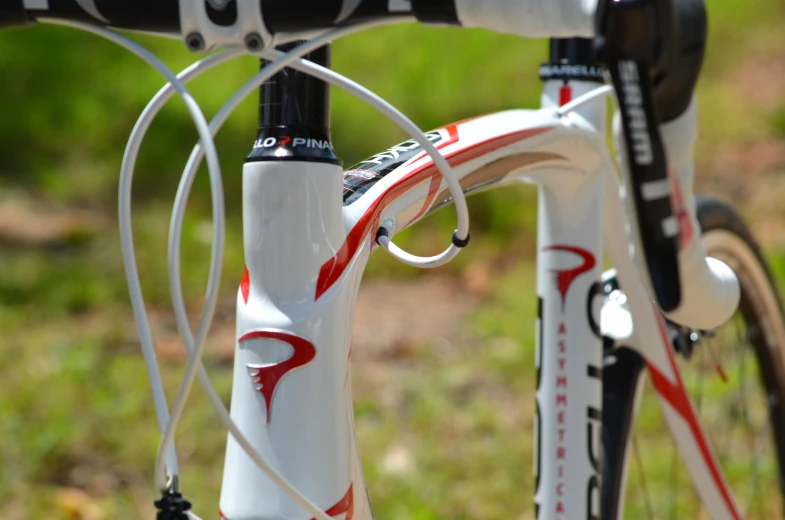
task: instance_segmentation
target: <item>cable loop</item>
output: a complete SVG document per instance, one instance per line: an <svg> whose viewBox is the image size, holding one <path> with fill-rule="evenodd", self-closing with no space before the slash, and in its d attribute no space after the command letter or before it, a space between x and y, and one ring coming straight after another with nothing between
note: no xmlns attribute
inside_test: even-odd
<svg viewBox="0 0 785 520"><path fill-rule="evenodd" d="M395 107L371 91L355 82L329 69L306 60L298 59L288 66L299 70L338 87L359 98L386 116L417 142L432 159L447 184L453 199L458 219L457 236L469 237L469 213L466 198L457 176L448 162L442 154L425 135L423 131ZM389 237L381 238L378 243L395 258L408 265L420 268L434 268L443 266L455 258L461 249L452 244L440 254L430 257L415 256L403 250L393 243ZM282 52L275 50L268 50L259 54L268 59L274 59L283 56Z"/></svg>

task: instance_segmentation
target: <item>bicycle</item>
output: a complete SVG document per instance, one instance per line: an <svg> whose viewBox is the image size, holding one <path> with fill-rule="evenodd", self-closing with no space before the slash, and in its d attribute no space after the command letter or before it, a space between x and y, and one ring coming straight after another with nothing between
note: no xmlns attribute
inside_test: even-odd
<svg viewBox="0 0 785 520"><path fill-rule="evenodd" d="M432 267L446 263L468 244L468 217L463 194L522 181L540 184L537 291L539 298L537 381L537 516L544 518L619 518L624 512L625 484L644 367L647 371L706 510L714 518L741 518L741 513L704 434L675 360L677 352L688 359L725 319L735 308L737 277L743 320L753 325L753 348L760 365L781 467L783 460L785 373L781 349L785 334L778 295L755 241L731 209L715 201L702 201L697 210L708 252L723 259L708 264L727 284L718 289L679 277L678 240L689 241L690 227L679 221L678 187L670 187L652 111L647 62L624 57L622 47L609 55L622 116L627 158L621 162L634 211L625 211L618 195L621 184L604 141L606 106L597 102L613 92L594 63L585 60L587 41L554 44L553 62L541 71L546 80L541 111L508 111L457 123L423 134L388 104L329 70L328 41L369 25L366 18L392 22L412 17L439 22L432 12L417 12L417 2L384 2L346 14L347 26L331 30L281 52L272 49L259 2L209 2L202 5L147 4L149 20L126 6L80 1L68 8L46 2L6 3L0 13L49 20L94 32L129 48L161 71L170 82L147 107L130 138L121 175L119 210L126 271L163 435L156 466L156 483L162 494L159 518L195 518L179 489L172 437L194 379L199 378L224 425L229 429L221 518L371 518L352 426L351 385L348 378L350 324L362 270L377 245L411 265ZM184 382L169 416L158 373L134 258L130 219L130 184L141 139L156 113L175 90L184 98L202 139L184 172L171 223L169 268L175 313L189 356ZM212 137L240 99L266 81L261 127L244 172L246 269L238 293L237 344L231 417L210 385L199 359L214 310L223 239L222 181ZM208 160L214 197L214 248L204 313L195 338L185 315L180 278L179 243L189 189L203 154ZM412 134L412 138L343 173L327 132L329 99L324 82L333 82L368 101ZM232 98L209 126L182 83L217 64L250 51L270 62ZM398 249L390 239L428 214L453 201L460 221L451 245L442 255L422 260ZM194 52L226 46L176 77L149 53L101 25L180 34ZM698 331L667 322L648 295L653 293L661 309L680 312L698 296L712 295L713 300L691 314ZM323 19L307 20L314 27L294 27L304 16L295 12L296 20L279 19L279 32L323 26ZM614 270L601 274L602 248L612 260ZM314 76L315 80L291 71L270 80L284 66ZM307 108L302 114L285 110L301 103ZM294 30L282 39L299 40L303 35ZM243 26L241 38L227 21ZM630 240L640 257L629 256ZM99 26L73 22L74 16Z"/></svg>

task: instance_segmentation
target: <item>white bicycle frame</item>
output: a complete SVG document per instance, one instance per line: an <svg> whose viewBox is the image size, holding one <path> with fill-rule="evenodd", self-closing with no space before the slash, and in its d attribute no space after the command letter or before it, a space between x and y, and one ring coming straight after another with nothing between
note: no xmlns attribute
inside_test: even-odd
<svg viewBox="0 0 785 520"><path fill-rule="evenodd" d="M643 356L674 439L710 516L715 519L742 518L698 420L678 371L664 321L651 300L629 250L626 213L619 196L620 178L605 142L606 103L591 103L562 118L552 108L564 100L565 87L577 96L597 87L596 83L548 81L545 86L541 111L515 110L481 117L439 129L439 148L452 165L466 192L518 182L539 184L537 287L540 303L537 357L537 519L600 519L603 354L601 338L592 330L593 323ZM351 337L357 293L380 224L396 234L449 201L449 195L432 160L422 152L382 178L351 204L343 205L343 170L337 165L309 162L252 162L245 164L243 185L246 269L238 295L236 346L231 415L247 438L292 484L335 519L368 520L372 518L355 436L350 373ZM272 483L229 436L221 497L221 517L226 520L307 519L311 516ZM592 288L602 277L603 250L609 255L627 298L628 307L594 306Z"/></svg>

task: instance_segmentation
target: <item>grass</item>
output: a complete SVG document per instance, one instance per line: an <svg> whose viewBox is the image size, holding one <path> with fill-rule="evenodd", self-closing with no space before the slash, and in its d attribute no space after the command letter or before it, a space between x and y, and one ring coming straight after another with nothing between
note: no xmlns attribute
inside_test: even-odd
<svg viewBox="0 0 785 520"><path fill-rule="evenodd" d="M157 445L156 422L131 316L120 258L115 213L116 173L124 142L141 107L160 85L160 79L108 44L57 27L0 32L0 70L5 71L0 89L0 185L7 198L30 198L35 207L89 210L96 220L46 245L0 243L0 493L0 517L12 520L35 518L68 519L153 518L151 468ZM448 348L435 341L413 346L409 359L384 363L390 377L378 382L361 367L355 367L357 429L375 513L381 519L533 518L531 469L534 372L533 362L535 305L533 269L535 201L532 189L478 195L472 199L474 248L441 273L460 278L471 265L484 261L500 268L487 297L466 325L465 337ZM537 105L539 86L535 71L544 54L545 43L458 29L382 28L335 44L335 68L375 90L427 128L485 112ZM776 55L785 14L776 0L757 2L754 8L728 0L710 0L712 39L700 90L702 123L698 162L708 171L724 149L785 136L784 98L772 109L747 93L738 72L756 56ZM135 230L145 294L155 314L157 337L171 335L168 284L162 258L177 172L196 138L181 105L174 102L154 125L144 147L136 176ZM198 500L198 513L209 517L218 501L225 437L197 389L178 438L185 489ZM226 298L232 299L242 267L239 170L254 136L254 100L248 100L219 136L227 195L228 243L223 282ZM336 90L333 100L335 142L348 165L404 136L368 108ZM184 287L192 310L198 309L204 290L210 222L206 175L198 179L184 237ZM252 59L243 59L194 84L194 93L212 114L256 66ZM450 234L455 216L445 210L401 239L407 248L425 252ZM210 356L207 367L220 394L228 399L232 368L225 358ZM378 255L371 261L370 277L395 278L423 276ZM146 39L172 66L184 66L191 57L176 43ZM785 246L777 243L766 249L778 280L785 280ZM161 368L171 396L184 366L169 359ZM766 218L750 203L742 208L755 226ZM701 172L702 188L714 189L712 171ZM651 432L658 433L659 410L651 405ZM727 188L719 194L729 199L737 193Z"/></svg>

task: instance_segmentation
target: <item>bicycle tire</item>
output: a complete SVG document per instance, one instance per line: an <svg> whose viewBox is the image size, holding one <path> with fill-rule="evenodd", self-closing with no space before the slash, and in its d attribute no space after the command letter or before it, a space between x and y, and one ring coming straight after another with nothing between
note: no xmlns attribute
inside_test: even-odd
<svg viewBox="0 0 785 520"><path fill-rule="evenodd" d="M698 198L697 213L708 255L722 260L732 268L739 278L741 289L741 300L736 316L712 333L686 332L691 338L696 338L694 355L677 356L684 371L699 370L701 365L695 358L700 352L708 355L725 384L729 381L721 368L717 368L716 353L712 354L710 345L703 346L699 342L713 335L720 338L724 327L742 320L751 349L735 347L742 357L740 374L746 373L745 356L753 353L759 384L750 384L757 390L764 392L765 398L760 414L766 424L761 426L761 434L769 436L772 456L764 462L772 461L774 467L769 470L772 492L776 489L780 498L775 515L783 519L785 499L785 358L785 322L776 283L757 243L739 215L727 204L711 198ZM697 505L695 510L685 508L679 498L670 497L670 507L659 502L656 515L650 497L642 497L645 504L637 504L638 512L631 517L631 486L628 481L631 465L644 465L636 439L636 411L643 392L645 364L641 356L631 349L622 347L613 350L614 361L605 365L604 380L602 518L608 520L626 517L655 518L706 518L693 512L702 510L689 478L667 482L676 493L691 494ZM745 518L772 518L770 509L763 511L761 516L750 516L758 502L755 489L747 505L737 496L738 504ZM721 465L726 461L729 467L737 457L744 457L747 453L734 451L726 459L718 452ZM737 412L734 405L727 409L724 401L717 406L726 417L735 417ZM735 425L723 425L722 435L733 438ZM643 477L638 482L645 490L652 484ZM749 467L758 466L758 455L753 453ZM700 416L704 396L700 393L701 403L695 404ZM747 422L751 413L745 409L740 414ZM704 424L712 444L716 444L709 427ZM705 373L701 373L698 388L702 389ZM679 327L673 326L674 338L678 339ZM652 459L657 450L648 450L646 455ZM742 405L748 404L741 391ZM774 501L771 493L765 497L770 502ZM670 438L663 429L662 438Z"/></svg>

